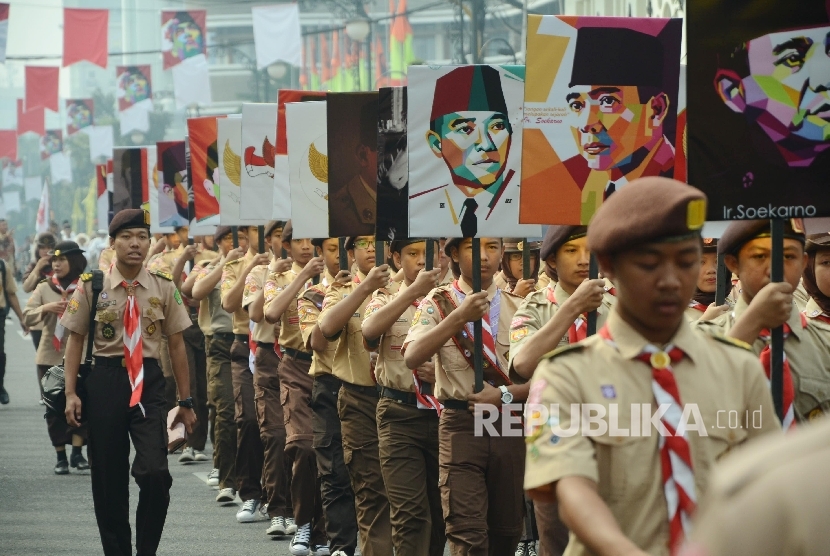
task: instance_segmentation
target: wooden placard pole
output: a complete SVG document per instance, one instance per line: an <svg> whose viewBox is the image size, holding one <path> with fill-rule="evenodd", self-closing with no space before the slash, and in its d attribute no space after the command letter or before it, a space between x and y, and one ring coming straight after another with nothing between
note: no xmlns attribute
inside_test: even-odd
<svg viewBox="0 0 830 556"><path fill-rule="evenodd" d="M474 392L477 393L483 391L483 328L482 319L478 319L473 323L474 329L474 375L475 379L474 384ZM473 293L481 292L481 250L479 238L472 238L472 253Z"/></svg>
<svg viewBox="0 0 830 556"><path fill-rule="evenodd" d="M528 238L524 238L522 242L522 260L523 264L522 279L527 280L531 278L531 272L530 255L531 255Z"/></svg>
<svg viewBox="0 0 830 556"><path fill-rule="evenodd" d="M238 227L236 226L232 226L231 228L232 232L233 248L235 249L239 247L239 242Z"/></svg>
<svg viewBox="0 0 830 556"><path fill-rule="evenodd" d="M258 253L261 254L265 253L265 227L265 225L258 226Z"/></svg>
<svg viewBox="0 0 830 556"><path fill-rule="evenodd" d="M346 238L342 236L339 240L339 265L341 271L345 270L348 271L348 254L346 248Z"/></svg>
<svg viewBox="0 0 830 556"><path fill-rule="evenodd" d="M375 249L376 255L375 266L377 267L381 266L386 263L385 258L385 241L376 239L375 242Z"/></svg>
<svg viewBox="0 0 830 556"><path fill-rule="evenodd" d="M784 330L782 325L771 330L771 351L770 378L774 407L779 420L783 421L783 368L784 346ZM771 261L770 278L772 282L782 282L784 278L784 262L783 258L784 238L784 219L774 219L770 221L772 246L771 253Z"/></svg>
<svg viewBox="0 0 830 556"><path fill-rule="evenodd" d="M731 274L726 266L724 262L724 255L717 255L716 297L715 302L717 306L723 305L726 301L727 296L731 286Z"/></svg>
<svg viewBox="0 0 830 556"><path fill-rule="evenodd" d="M435 247L436 241L428 238L426 240L425 267L425 271L429 271L434 268L433 262L435 254ZM433 388L431 383L422 381L420 389L422 395L433 395Z"/></svg>
<svg viewBox="0 0 830 556"><path fill-rule="evenodd" d="M596 334L597 326L598 310L588 312L587 318L587 326L586 335L590 336ZM598 263L595 255L592 253L589 260L589 279L593 280L599 277Z"/></svg>

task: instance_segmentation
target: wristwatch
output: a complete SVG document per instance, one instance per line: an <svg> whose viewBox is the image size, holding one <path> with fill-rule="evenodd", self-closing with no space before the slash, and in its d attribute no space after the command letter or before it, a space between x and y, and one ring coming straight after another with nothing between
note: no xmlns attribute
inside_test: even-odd
<svg viewBox="0 0 830 556"><path fill-rule="evenodd" d="M513 399L513 395L508 390L506 386L502 385L503 386L499 386L499 390L502 392L501 399L502 404L508 404L512 403Z"/></svg>
<svg viewBox="0 0 830 556"><path fill-rule="evenodd" d="M189 397L183 400L178 400L178 406L186 408L193 409L194 405L193 397ZM512 395L511 398L512 400Z"/></svg>

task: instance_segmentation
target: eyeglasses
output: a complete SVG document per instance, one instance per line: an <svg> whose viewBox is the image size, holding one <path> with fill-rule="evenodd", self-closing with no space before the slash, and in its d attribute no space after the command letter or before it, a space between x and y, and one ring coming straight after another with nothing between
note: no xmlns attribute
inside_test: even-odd
<svg viewBox="0 0 830 556"><path fill-rule="evenodd" d="M357 249L366 249L370 246L374 247L374 242L369 240L363 239L359 239L354 242L354 248Z"/></svg>

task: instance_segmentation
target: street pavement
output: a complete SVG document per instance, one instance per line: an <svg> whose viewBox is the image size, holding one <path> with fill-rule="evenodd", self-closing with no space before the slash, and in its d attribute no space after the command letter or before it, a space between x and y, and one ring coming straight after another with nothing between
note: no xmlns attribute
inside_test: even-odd
<svg viewBox="0 0 830 556"><path fill-rule="evenodd" d="M48 555L53 556L94 556L103 554L94 515L89 474L73 471L68 475L58 476L52 471L57 458L50 443L43 417L44 409L38 402L39 396L34 359L34 348L30 336L23 337L16 317L6 321L6 341L7 367L5 386L10 395L10 405L0 405L0 545L0 556ZM173 481L169 511L158 555L195 556L234 555L257 556L261 555L278 556L289 555L289 537L273 539L266 535L267 522L239 525L234 517L239 505L220 506L214 501L216 490L206 485L207 474L211 468L210 462L182 465L177 462L177 455L170 455L169 466ZM131 522L134 531L138 488L131 480Z"/></svg>

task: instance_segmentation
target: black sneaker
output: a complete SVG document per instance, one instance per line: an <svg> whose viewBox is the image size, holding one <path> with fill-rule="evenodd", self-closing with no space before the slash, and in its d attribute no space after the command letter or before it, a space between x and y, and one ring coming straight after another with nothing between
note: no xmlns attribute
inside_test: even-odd
<svg viewBox="0 0 830 556"><path fill-rule="evenodd" d="M0 404L4 405L9 404L10 400L8 393L4 387L0 387Z"/></svg>
<svg viewBox="0 0 830 556"><path fill-rule="evenodd" d="M69 474L69 465L66 459L62 460L59 460L56 465L53 472L57 475L64 475Z"/></svg>
<svg viewBox="0 0 830 556"><path fill-rule="evenodd" d="M89 465L87 461L81 453L79 453L70 455L70 463L71 467L79 471L89 470Z"/></svg>

